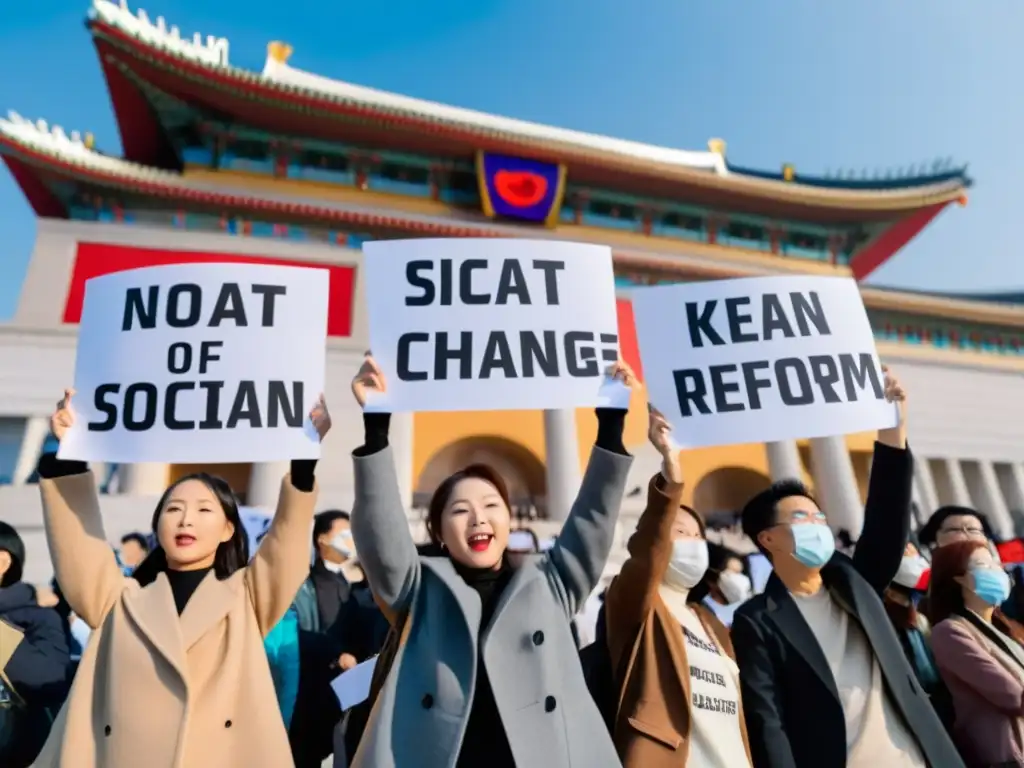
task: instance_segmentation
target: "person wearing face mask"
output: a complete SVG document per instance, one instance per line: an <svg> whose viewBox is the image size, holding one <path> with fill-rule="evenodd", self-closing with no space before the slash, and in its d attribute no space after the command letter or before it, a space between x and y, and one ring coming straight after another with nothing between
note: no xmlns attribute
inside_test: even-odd
<svg viewBox="0 0 1024 768"><path fill-rule="evenodd" d="M339 673L348 670L377 653L387 632L387 622L374 602L357 561L349 514L341 510L326 510L315 515L312 536L314 558L309 577L301 587L293 605L298 621L298 637L300 665L298 691L289 729L289 736L296 768L318 768L334 748L334 731L343 715L330 683Z"/></svg>
<svg viewBox="0 0 1024 768"><path fill-rule="evenodd" d="M945 698L941 679L930 646L930 622L917 608L928 587L931 569L929 561L924 558L912 542L907 543L898 571L883 596L883 602L904 652L919 681L945 724L949 725L945 704Z"/></svg>
<svg viewBox="0 0 1024 768"><path fill-rule="evenodd" d="M898 405L898 426L878 431L862 530L853 557L837 552L827 518L807 488L797 480L778 482L749 501L742 513L744 531L774 565L764 592L748 600L736 613L731 633L741 673L742 693L755 768L955 768L963 763L910 667L880 598L898 571L909 535L913 473L912 457L906 445L906 395L898 381L886 370L883 396Z"/></svg>
<svg viewBox="0 0 1024 768"><path fill-rule="evenodd" d="M597 437L577 497L553 546L545 552L510 560L506 551L512 519L505 482L492 467L476 464L457 472L439 484L428 506L428 533L443 555L421 557L412 541L388 438L389 414L364 412L365 444L354 452L355 499L351 522L357 549L370 586L393 626L400 627L401 644L378 694L352 764L353 768L392 766L424 768L509 768L531 766L547 768L612 768L620 764L586 684L569 624L600 579L614 539L615 525L632 460L622 442L626 410L599 407ZM351 385L361 408L370 396L387 392L385 374L369 355ZM620 361L608 373L627 387L635 382L631 370Z"/></svg>
<svg viewBox="0 0 1024 768"><path fill-rule="evenodd" d="M955 717L953 729L954 737L969 768L1024 766L1024 648L993 625L995 607L1005 601L1010 591L1010 579L992 556L984 541L965 540L948 544L935 550L932 563L929 615L933 625L931 641L935 659L951 695Z"/></svg>
<svg viewBox="0 0 1024 768"><path fill-rule="evenodd" d="M647 506L628 544L629 558L608 589L605 601L607 642L618 701L613 737L624 768L740 768L751 765L733 651L727 629L704 604L690 599L690 592L706 575L709 559L703 519L692 509L681 504L683 477L676 450L671 446L669 424L657 411L650 409L649 440L663 457L662 471L649 482Z"/></svg>
<svg viewBox="0 0 1024 768"><path fill-rule="evenodd" d="M693 590L692 599L701 601L727 627L731 627L734 614L738 607L752 595L752 586L750 578L744 571L744 562L740 555L720 545L709 543L709 569L701 581Z"/></svg>

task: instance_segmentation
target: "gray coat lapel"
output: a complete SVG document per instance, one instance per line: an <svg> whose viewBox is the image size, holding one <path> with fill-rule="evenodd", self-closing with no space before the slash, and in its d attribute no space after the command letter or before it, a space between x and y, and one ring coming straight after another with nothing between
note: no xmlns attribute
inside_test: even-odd
<svg viewBox="0 0 1024 768"><path fill-rule="evenodd" d="M442 581L456 599L459 605L474 643L478 635L482 612L482 608L479 596L475 590L466 584L455 570L450 560L446 557L422 557L421 562L422 566L428 570Z"/></svg>

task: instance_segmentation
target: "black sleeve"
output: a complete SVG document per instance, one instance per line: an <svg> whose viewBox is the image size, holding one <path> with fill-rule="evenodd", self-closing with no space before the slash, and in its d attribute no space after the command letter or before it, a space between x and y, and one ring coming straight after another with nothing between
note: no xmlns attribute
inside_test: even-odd
<svg viewBox="0 0 1024 768"><path fill-rule="evenodd" d="M755 621L742 613L736 613L731 630L731 638L736 656L741 686L742 703L753 765L759 768L798 768L783 722L779 690L784 683L776 678L776 671L766 640Z"/></svg>
<svg viewBox="0 0 1024 768"><path fill-rule="evenodd" d="M899 449L877 442L875 444L864 516L864 525L853 555L854 567L880 596L896 575L909 537L912 511L913 458L909 449Z"/></svg>
<svg viewBox="0 0 1024 768"><path fill-rule="evenodd" d="M387 448L389 443L388 437L391 413L369 413L363 412L364 432L364 444L353 452L353 456L363 457L372 455Z"/></svg>
<svg viewBox="0 0 1024 768"><path fill-rule="evenodd" d="M40 478L50 479L79 474L83 474L89 471L87 462L59 460L55 451L42 454L37 465L37 471Z"/></svg>
<svg viewBox="0 0 1024 768"><path fill-rule="evenodd" d="M299 647L302 666L308 669L316 670L317 676L322 676L332 671L337 671L339 657L343 651L336 639L329 634L313 632L299 629Z"/></svg>
<svg viewBox="0 0 1024 768"><path fill-rule="evenodd" d="M623 435L627 410L614 408L597 408L596 413L598 424L598 430L595 445L610 452L622 455L628 455L622 439Z"/></svg>
<svg viewBox="0 0 1024 768"><path fill-rule="evenodd" d="M66 634L60 616L53 609L40 608L33 611L33 620L24 629L24 637L4 667L4 673L15 689L28 703L49 703L59 699L65 688L70 660Z"/></svg>
<svg viewBox="0 0 1024 768"><path fill-rule="evenodd" d="M313 491L315 483L315 468L317 463L317 459L293 459L291 462L291 482L294 488L302 492L308 493Z"/></svg>

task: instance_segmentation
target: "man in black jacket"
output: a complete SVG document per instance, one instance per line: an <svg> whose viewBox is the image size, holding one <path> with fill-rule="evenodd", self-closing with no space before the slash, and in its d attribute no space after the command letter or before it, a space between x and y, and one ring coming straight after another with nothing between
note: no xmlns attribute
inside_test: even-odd
<svg viewBox="0 0 1024 768"><path fill-rule="evenodd" d="M328 510L315 515L312 537L315 555L309 578L301 587L294 603L299 620L300 675L298 693L289 733L296 768L318 768L334 747L334 730L343 715L330 684L334 677L377 653L387 634L387 622L374 602L356 561L348 513L340 510Z"/></svg>
<svg viewBox="0 0 1024 768"><path fill-rule="evenodd" d="M16 530L6 523L0 521L0 764L6 768L20 768L31 765L44 743L54 716L59 710L67 693L70 658L62 621L55 610L39 606L35 589L21 580L25 556L24 545Z"/></svg>
<svg viewBox="0 0 1024 768"><path fill-rule="evenodd" d="M744 709L754 768L962 768L963 763L906 660L880 597L897 572L909 534L913 471L912 457L906 446L905 393L895 378L886 374L886 398L899 404L899 426L879 431L873 461L863 530L852 558L837 552L825 516L800 481L784 481L751 499L743 511L743 529L774 564L765 592L750 600L737 611L731 633L739 666Z"/></svg>

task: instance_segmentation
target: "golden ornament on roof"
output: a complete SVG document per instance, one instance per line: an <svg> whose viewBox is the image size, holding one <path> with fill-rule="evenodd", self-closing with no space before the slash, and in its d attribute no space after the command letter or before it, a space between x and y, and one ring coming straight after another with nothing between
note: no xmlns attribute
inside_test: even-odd
<svg viewBox="0 0 1024 768"><path fill-rule="evenodd" d="M725 155L726 149L726 141L720 138L713 138L708 141L708 148L710 152L723 156Z"/></svg>
<svg viewBox="0 0 1024 768"><path fill-rule="evenodd" d="M95 145L95 136L91 133L85 133L83 139L83 144L85 148L90 150L94 149Z"/></svg>
<svg viewBox="0 0 1024 768"><path fill-rule="evenodd" d="M783 180L787 182L792 182L795 178L795 167L791 164L783 164L782 171Z"/></svg>
<svg viewBox="0 0 1024 768"><path fill-rule="evenodd" d="M285 42L275 41L269 43L267 47L268 57L281 64L286 64L293 52L293 47Z"/></svg>

